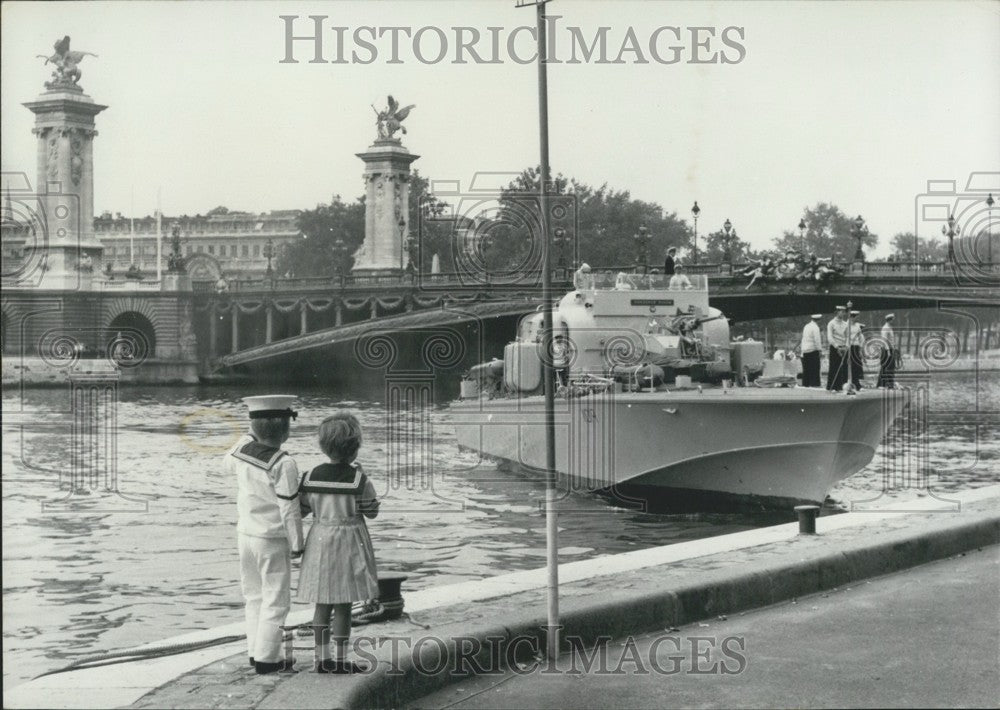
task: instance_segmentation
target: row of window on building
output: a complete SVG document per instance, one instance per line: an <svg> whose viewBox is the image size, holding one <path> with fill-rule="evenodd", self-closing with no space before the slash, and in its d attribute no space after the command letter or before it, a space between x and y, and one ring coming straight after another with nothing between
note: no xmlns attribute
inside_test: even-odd
<svg viewBox="0 0 1000 710"><path fill-rule="evenodd" d="M213 256L238 258L261 257L262 253L262 245L258 243L252 245L248 244L217 245L209 244L185 245L184 254L189 256L196 253L206 253ZM105 246L105 253L114 256L130 257L130 245L122 246ZM141 245L136 248L136 254L155 255L157 249L155 245ZM164 246L164 254L169 253L169 247Z"/></svg>

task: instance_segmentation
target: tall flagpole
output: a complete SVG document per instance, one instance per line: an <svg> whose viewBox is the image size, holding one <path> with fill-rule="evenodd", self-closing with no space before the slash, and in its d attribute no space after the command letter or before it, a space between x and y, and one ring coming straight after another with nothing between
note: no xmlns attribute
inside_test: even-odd
<svg viewBox="0 0 1000 710"><path fill-rule="evenodd" d="M157 282L161 282L162 272L162 238L161 227L162 217L160 205L161 205L161 192L159 187L158 189L156 219L156 278Z"/></svg>

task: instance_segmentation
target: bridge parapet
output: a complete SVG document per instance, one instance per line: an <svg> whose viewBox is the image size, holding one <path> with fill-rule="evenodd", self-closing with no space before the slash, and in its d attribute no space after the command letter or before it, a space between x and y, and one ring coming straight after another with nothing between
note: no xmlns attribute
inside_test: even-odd
<svg viewBox="0 0 1000 710"><path fill-rule="evenodd" d="M492 289L524 292L540 290L541 276L537 273L525 273L516 280L507 275L474 275L450 272L435 274L369 275L347 275L331 277L236 279L228 282L224 291L228 293L257 294L276 292L284 294L319 292L383 292L387 290L408 292L413 291L471 291ZM996 283L974 283L978 278L994 282L993 274L1000 280L1000 263L967 265L944 262L872 262L843 265L849 269L830 280L854 282L874 277L912 281L914 276L939 278L942 284L970 287L988 287ZM713 283L746 283L746 277L742 274L751 264L708 263L685 265L689 275L705 275ZM571 288L573 271L562 267L553 271L552 279L554 288ZM635 273L638 269L634 265L594 267L594 271ZM193 287L200 292L219 292L214 284L197 283ZM956 277L968 279L969 283L955 284ZM774 278L766 280L774 284Z"/></svg>

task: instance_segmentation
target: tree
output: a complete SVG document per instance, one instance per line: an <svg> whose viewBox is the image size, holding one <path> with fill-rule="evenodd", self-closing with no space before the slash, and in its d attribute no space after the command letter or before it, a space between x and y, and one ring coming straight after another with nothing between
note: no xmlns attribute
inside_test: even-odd
<svg viewBox="0 0 1000 710"><path fill-rule="evenodd" d="M419 247L416 256L420 259L419 272L426 274L430 273L434 255L438 256L442 271L452 271L454 267L452 244L454 229L454 219L446 213L448 205L431 193L429 181L415 169L411 175L409 186L409 228L412 236L418 240Z"/></svg>
<svg viewBox="0 0 1000 710"><path fill-rule="evenodd" d="M904 261L944 261L947 257L947 243L937 238L918 237L911 232L905 232L894 235L890 242L892 249L892 255L894 259Z"/></svg>
<svg viewBox="0 0 1000 710"><path fill-rule="evenodd" d="M336 275L341 267L345 274L353 264L353 255L364 239L364 202L360 199L350 204L344 203L339 195L334 195L329 205L318 205L315 209L301 212L298 218L298 227L303 237L280 251L277 262L277 273L290 273L297 277L328 276Z"/></svg>
<svg viewBox="0 0 1000 710"><path fill-rule="evenodd" d="M574 268L583 261L594 267L630 267L636 265L641 251L640 243L634 238L644 226L649 236L645 249L646 264L650 266L662 264L667 246L687 246L691 236L688 226L673 213L665 214L661 205L632 199L628 191L616 191L604 184L596 188L558 173L552 180L549 228L553 235L557 229L563 229L565 241L562 251L555 250L551 259L552 266L558 266L561 256L564 267ZM537 224L540 175L538 168L528 168L502 190L499 210L490 229L480 230L491 235L482 253L487 268L511 272L540 264Z"/></svg>
<svg viewBox="0 0 1000 710"><path fill-rule="evenodd" d="M814 254L821 258L827 258L839 253L840 261L851 261L856 251L857 243L852 233L854 226L854 218L848 216L836 206L828 203L818 203L814 208L806 208L802 218L807 226L804 242L806 254ZM785 231L782 236L774 240L775 248L782 253L787 251L800 249L803 240L797 232ZM862 244L870 249L874 248L878 242L878 235L866 231L862 238Z"/></svg>
<svg viewBox="0 0 1000 710"><path fill-rule="evenodd" d="M720 263L726 261L726 235L722 229L704 236L703 246L699 250L701 258L705 263ZM744 263L757 257L749 242L739 239L737 235L730 244L731 256L731 263Z"/></svg>
<svg viewBox="0 0 1000 710"><path fill-rule="evenodd" d="M337 275L342 269L345 274L353 267L353 255L364 241L365 231L365 198L361 197L349 204L344 202L339 195L334 195L330 203L301 213L298 218L298 226L303 238L282 250L277 261L277 273L290 273L299 277ZM414 170L410 178L409 201L409 231L420 243L421 268L429 272L433 254L438 253L442 261L442 268L447 270L449 231L437 220L447 207L430 192L429 181Z"/></svg>

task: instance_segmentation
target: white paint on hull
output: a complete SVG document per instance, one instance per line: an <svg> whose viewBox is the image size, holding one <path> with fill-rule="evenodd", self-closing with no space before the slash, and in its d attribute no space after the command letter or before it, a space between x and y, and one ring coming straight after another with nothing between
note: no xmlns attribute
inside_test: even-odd
<svg viewBox="0 0 1000 710"><path fill-rule="evenodd" d="M821 501L834 484L869 464L883 435L904 406L906 394L900 391L864 391L853 397L805 388L783 390L749 389L602 395L556 401L556 468L572 488L590 490L623 484L717 492L735 495ZM530 468L544 467L543 398L528 398L461 401L452 405L459 445Z"/></svg>

